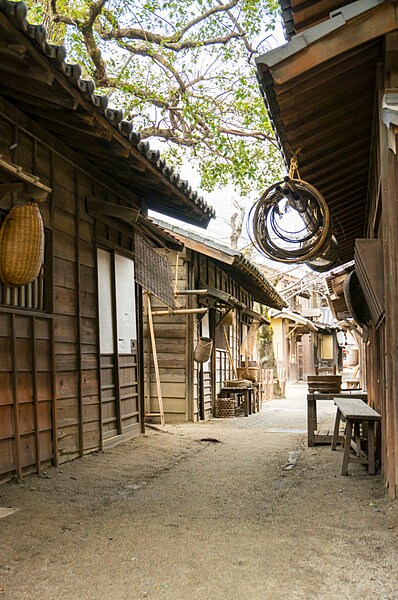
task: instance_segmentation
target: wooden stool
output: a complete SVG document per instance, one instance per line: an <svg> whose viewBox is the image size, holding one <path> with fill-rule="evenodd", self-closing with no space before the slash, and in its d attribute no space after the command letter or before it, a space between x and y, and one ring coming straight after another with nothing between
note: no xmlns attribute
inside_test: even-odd
<svg viewBox="0 0 398 600"><path fill-rule="evenodd" d="M336 450L338 440L340 420L343 418L346 422L346 429L344 439L344 449L342 471L342 475L348 475L348 462L355 462L368 465L368 474L375 475L375 451L374 430L375 422L381 421L381 415L361 400L356 398L334 398L337 410L331 449ZM361 448L361 424L366 424L367 444L367 454ZM356 457L350 453L351 447L355 451Z"/></svg>

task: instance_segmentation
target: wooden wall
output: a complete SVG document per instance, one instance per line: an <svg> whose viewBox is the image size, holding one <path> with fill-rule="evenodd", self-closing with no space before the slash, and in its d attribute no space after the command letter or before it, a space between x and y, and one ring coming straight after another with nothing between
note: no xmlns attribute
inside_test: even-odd
<svg viewBox="0 0 398 600"><path fill-rule="evenodd" d="M115 185L111 179L95 169L0 97L0 153L4 158L22 166L27 171L36 175L53 190L46 203L40 207L46 230L48 254L45 274L46 306L41 310L22 316L22 310L17 307L0 307L0 342L4 346L0 358L0 443L10 456L0 460L0 469L6 476L16 470L16 462L20 462L20 469L39 469L40 464L52 459L57 464L102 447L102 441L97 291L96 224L85 210L86 195L118 203L125 203L124 198L131 198L131 194ZM132 249L132 238L115 227L108 228L107 236L102 232L101 245L115 249ZM0 202L0 211L7 211L18 198L8 193ZM29 447L26 458L21 454L18 460L18 436L23 436ZM31 357L22 364L22 354L13 359L12 343L24 346L24 355ZM20 431L16 426L19 420Z"/></svg>
<svg viewBox="0 0 398 600"><path fill-rule="evenodd" d="M193 420L192 408L189 407L189 386L190 377L188 365L192 363L192 347L193 317L189 315L153 316L157 355L159 366L161 388L166 422L171 423ZM147 297L144 301L145 320L144 337L145 393L145 413L155 413L159 412L152 347L149 344L149 329L147 323ZM185 255L178 254L178 289L188 289L189 263ZM152 311L168 309L166 305L154 296L150 296ZM177 252L165 251L170 260L173 274L176 273ZM187 296L179 296L178 301L181 308L187 307L190 301ZM159 422L158 418L152 417L153 422Z"/></svg>
<svg viewBox="0 0 398 600"><path fill-rule="evenodd" d="M385 90L398 87L398 36L394 33L388 35L386 39L387 54L386 63L379 65L377 84L371 165L368 194L368 216L367 237L383 239L385 304L385 318L377 328L370 326L368 340L366 344L366 377L370 404L382 414L381 430L378 441L379 451L385 484L392 498L398 497L398 398L397 394L398 384L398 280L397 275L398 253L398 211L396 203L398 192L398 156L389 148L388 131L380 117L382 100Z"/></svg>
<svg viewBox="0 0 398 600"><path fill-rule="evenodd" d="M197 421L210 418L213 414L215 397L224 381L234 376L228 359L222 332L216 325L222 314L221 310L209 308L209 334L215 342L211 359L201 367L193 360L193 351L199 335L207 334L199 324L200 316L192 315L154 316L154 326L159 364L161 385L166 422ZM210 287L228 292L252 309L253 303L252 297L216 263L206 256L198 252L186 249L183 254L179 253L178 289L196 289ZM158 412L159 408L156 390L153 358L148 356L148 331L145 336L145 387L146 413ZM241 341L241 316L238 312L233 326L227 328L227 333L235 363L239 366L239 352ZM181 308L195 308L206 305L210 302L202 297L181 295L177 297ZM167 308L164 304L152 296L151 303L153 310ZM168 253L174 274L177 253L173 251ZM156 423L160 420L156 417L151 417Z"/></svg>

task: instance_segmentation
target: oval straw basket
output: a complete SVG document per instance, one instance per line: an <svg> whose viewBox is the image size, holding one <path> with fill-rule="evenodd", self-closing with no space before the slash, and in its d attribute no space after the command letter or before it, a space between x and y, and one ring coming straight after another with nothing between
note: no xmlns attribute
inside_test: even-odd
<svg viewBox="0 0 398 600"><path fill-rule="evenodd" d="M194 358L195 362L199 363L203 363L208 361L211 355L213 344L213 339L205 337L201 337L198 341L194 351Z"/></svg>
<svg viewBox="0 0 398 600"><path fill-rule="evenodd" d="M44 258L44 230L42 218L37 204L32 203L26 206L15 206L8 212L0 229L0 280L9 287L17 287L27 285L38 277Z"/></svg>
<svg viewBox="0 0 398 600"><path fill-rule="evenodd" d="M238 378L243 379L245 379L254 382L258 381L259 369L256 367L237 367L237 372Z"/></svg>

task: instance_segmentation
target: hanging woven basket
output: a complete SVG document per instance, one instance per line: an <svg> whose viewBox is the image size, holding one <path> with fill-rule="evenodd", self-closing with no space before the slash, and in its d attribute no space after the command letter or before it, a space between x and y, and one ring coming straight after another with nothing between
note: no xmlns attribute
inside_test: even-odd
<svg viewBox="0 0 398 600"><path fill-rule="evenodd" d="M208 361L211 355L213 344L213 340L209 338L205 337L201 337L198 341L194 351L194 358L195 362L199 363L203 363Z"/></svg>
<svg viewBox="0 0 398 600"><path fill-rule="evenodd" d="M24 206L14 206L8 213L0 228L0 280L9 287L18 287L26 285L35 280L38 276L44 260L44 230L42 218L38 207L34 202Z"/></svg>

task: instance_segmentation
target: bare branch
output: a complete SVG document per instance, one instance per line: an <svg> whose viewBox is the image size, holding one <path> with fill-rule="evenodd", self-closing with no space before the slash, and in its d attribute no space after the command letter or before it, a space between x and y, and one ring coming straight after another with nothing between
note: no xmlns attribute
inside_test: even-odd
<svg viewBox="0 0 398 600"><path fill-rule="evenodd" d="M202 41L192 40L186 40L179 42L173 42L166 36L150 32L145 30L133 28L121 28L108 32L99 26L99 32L102 39L106 41L113 40L121 40L126 39L143 41L161 46L165 48L178 52L185 49L192 49L205 46L216 45L224 45L233 39L237 39L241 37L239 33L233 32L226 35L207 39Z"/></svg>
<svg viewBox="0 0 398 600"><path fill-rule="evenodd" d="M144 46L134 46L125 42L122 46L127 50L133 54L147 57L151 59L155 62L162 65L165 69L171 73L177 82L181 90L184 92L186 91L187 87L186 83L182 79L178 71L174 68L170 62L166 60L164 56Z"/></svg>
<svg viewBox="0 0 398 600"><path fill-rule="evenodd" d="M166 128L160 129L155 126L142 129L140 129L141 138L143 139L151 137L155 137L160 138L178 145L192 148L197 145L198 145L198 141L191 138L182 137L175 132L170 129Z"/></svg>
<svg viewBox="0 0 398 600"><path fill-rule="evenodd" d="M238 137L251 138L262 140L276 141L276 139L270 134L264 132L258 131L248 131L232 129L221 128L218 130L222 133Z"/></svg>
<svg viewBox="0 0 398 600"><path fill-rule="evenodd" d="M224 10L228 15L232 22L233 22L234 26L239 33L241 38L244 42L245 46L249 53L249 62L252 55L256 53L256 49L250 44L245 31L241 26L238 20L228 8ZM217 0L220 6L222 6L222 0Z"/></svg>
<svg viewBox="0 0 398 600"><path fill-rule="evenodd" d="M231 9L237 6L239 0L233 0L226 4L222 4L222 0L218 0L220 6L213 7L201 15L190 21L186 26L181 29L181 31L176 33L178 37L177 39L180 40L186 32L196 25L204 21L209 17L219 12L227 12Z"/></svg>

